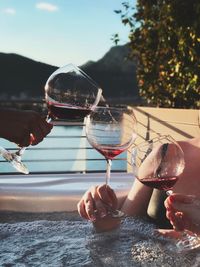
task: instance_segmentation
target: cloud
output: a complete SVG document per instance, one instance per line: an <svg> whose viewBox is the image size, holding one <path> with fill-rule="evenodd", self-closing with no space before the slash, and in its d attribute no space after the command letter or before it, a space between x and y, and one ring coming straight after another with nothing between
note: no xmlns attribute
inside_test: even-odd
<svg viewBox="0 0 200 267"><path fill-rule="evenodd" d="M12 8L5 8L4 10L3 8L3 13L5 13L9 15L15 15L16 14L16 10Z"/></svg>
<svg viewBox="0 0 200 267"><path fill-rule="evenodd" d="M55 5L45 2L41 2L37 4L36 3L36 8L39 9L44 10L50 12L54 12L58 10L58 7Z"/></svg>

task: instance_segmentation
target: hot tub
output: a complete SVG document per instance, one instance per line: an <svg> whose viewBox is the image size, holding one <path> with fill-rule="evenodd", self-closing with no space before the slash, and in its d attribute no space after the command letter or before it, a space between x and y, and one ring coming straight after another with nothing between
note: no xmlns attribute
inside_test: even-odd
<svg viewBox="0 0 200 267"><path fill-rule="evenodd" d="M1 241L0 246L0 266L12 266L21 267L26 266L75 267L83 266L110 267L127 267L134 266L155 267L182 266L187 267L196 266L200 266L200 259L198 251L189 252L183 255L177 253L173 242L154 235L155 226L146 221L133 218L124 218L119 229L105 233L96 233L91 223L83 219L77 214L76 207L78 201L84 192L92 185L105 182L104 174L46 174L44 175L5 175L0 177L0 237ZM124 195L132 184L133 178L131 174L113 173L110 184L118 194Z"/></svg>

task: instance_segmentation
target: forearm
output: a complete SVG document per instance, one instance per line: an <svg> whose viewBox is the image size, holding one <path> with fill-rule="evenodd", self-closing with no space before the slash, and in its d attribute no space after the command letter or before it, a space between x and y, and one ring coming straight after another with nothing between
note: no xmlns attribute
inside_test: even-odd
<svg viewBox="0 0 200 267"><path fill-rule="evenodd" d="M147 210L149 203L153 190L152 188L145 186L140 182L137 180L136 179L128 195L123 204L121 209L123 212L129 216L137 216L142 217L147 215Z"/></svg>

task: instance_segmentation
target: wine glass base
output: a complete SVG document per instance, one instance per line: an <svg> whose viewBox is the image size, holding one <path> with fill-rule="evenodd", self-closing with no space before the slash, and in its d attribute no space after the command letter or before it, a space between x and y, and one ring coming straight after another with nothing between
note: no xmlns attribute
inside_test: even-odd
<svg viewBox="0 0 200 267"><path fill-rule="evenodd" d="M179 253L186 252L196 249L200 247L200 237L196 234L185 230L181 237L181 239L177 241L176 246Z"/></svg>
<svg viewBox="0 0 200 267"><path fill-rule="evenodd" d="M125 213L119 210L114 210L110 211L110 214L112 218L120 218L125 217Z"/></svg>
<svg viewBox="0 0 200 267"><path fill-rule="evenodd" d="M104 201L104 205L107 209L108 215L109 215L113 218L120 218L125 217L125 213L119 210L115 209L114 209L106 203Z"/></svg>
<svg viewBox="0 0 200 267"><path fill-rule="evenodd" d="M21 157L15 154L16 153L11 153L3 148L1 148L0 151L0 153L4 159L11 163L14 168L18 171L25 174L29 174L29 171L25 164L24 165L21 161Z"/></svg>

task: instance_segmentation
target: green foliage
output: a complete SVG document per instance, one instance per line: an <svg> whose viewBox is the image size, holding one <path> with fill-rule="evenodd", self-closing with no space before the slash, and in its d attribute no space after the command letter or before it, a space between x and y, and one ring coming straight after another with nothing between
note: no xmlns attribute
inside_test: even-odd
<svg viewBox="0 0 200 267"><path fill-rule="evenodd" d="M137 77L140 94L145 100L147 104L154 106L165 107L188 108L200 108L200 0L137 0L136 10L127 2L122 3L123 9L115 11L121 16L122 23L130 27L130 31L129 35L131 51L130 57L137 58ZM117 43L120 37L116 34L113 38Z"/></svg>

